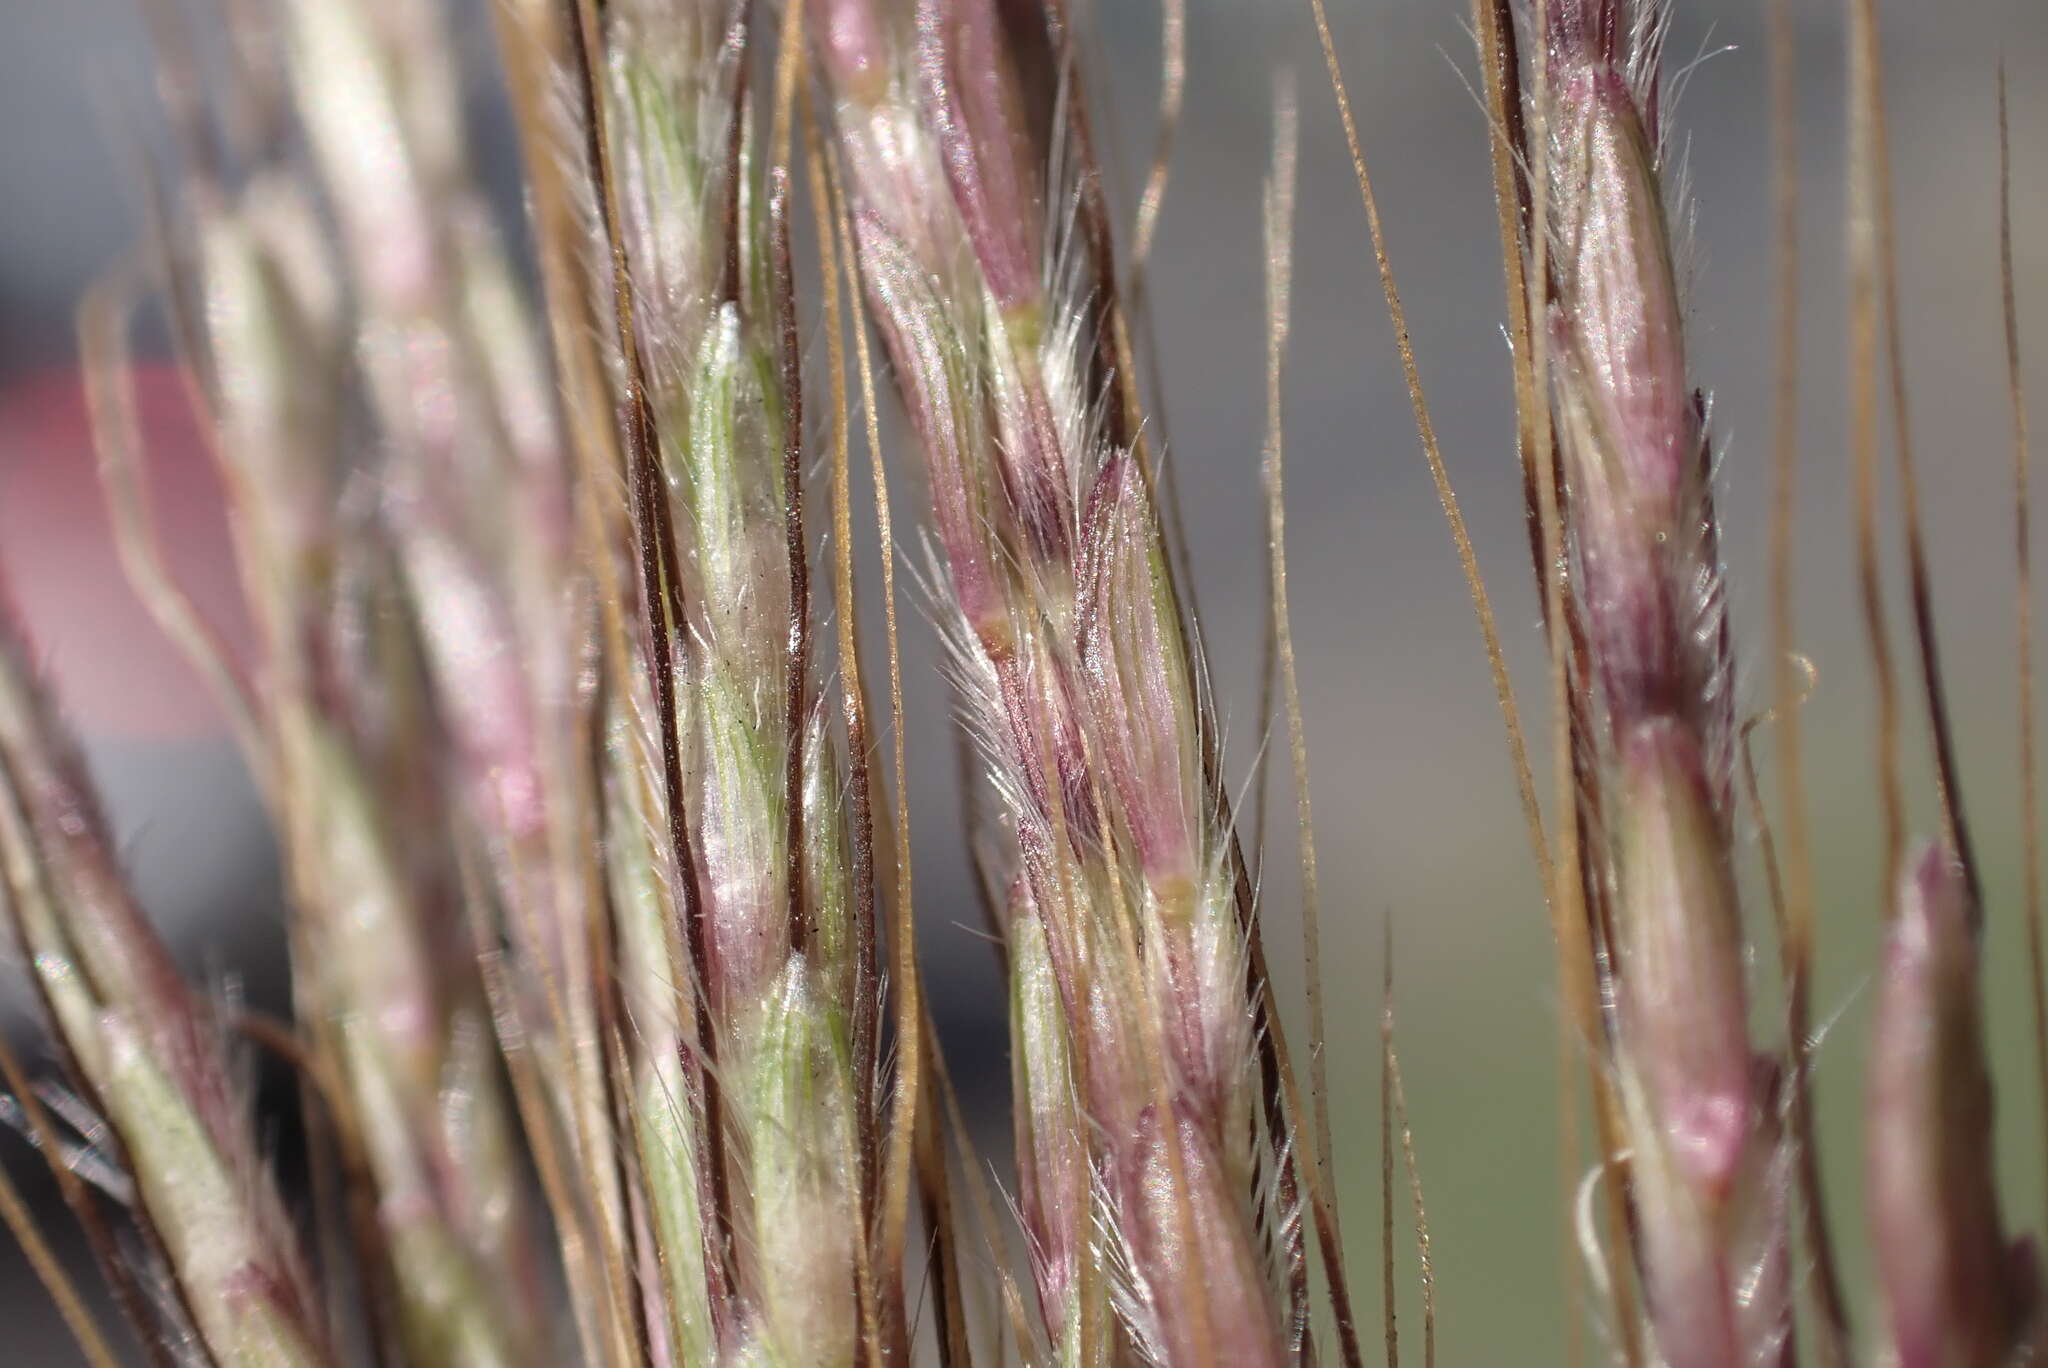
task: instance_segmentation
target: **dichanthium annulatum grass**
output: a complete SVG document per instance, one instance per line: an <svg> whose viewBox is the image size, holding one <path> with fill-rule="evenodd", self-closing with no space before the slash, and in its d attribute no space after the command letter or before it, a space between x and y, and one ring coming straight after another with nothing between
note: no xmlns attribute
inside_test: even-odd
<svg viewBox="0 0 2048 1368"><path fill-rule="evenodd" d="M1522 1278L1556 1301L1560 1359L1690 1365L2028 1363L2041 1335L2025 1156L1995 1152L1987 1011L2027 1023L1997 1114L2048 1110L2038 920L2025 390L2012 189L2030 145L1988 51L1972 130L1988 239L1970 246L2010 449L1967 453L1909 403L1925 364L1898 296L1909 273L1874 0L1814 15L1773 0L1752 63L1770 98L1752 211L1778 283L1739 324L1771 358L1769 403L1731 413L1693 322L1715 266L1694 264L1686 151L1711 145L1666 34L1685 11L1615 0L1503 0L1431 17L1475 116L1465 168L1493 189L1492 370L1440 376L1396 221L1430 182L1373 180L1395 128L1344 74L1378 16L1282 6L1322 70L1273 75L1255 258L1204 263L1262 285L1264 324L1233 402L1265 418L1237 515L1263 532L1257 659L1220 660L1181 457L1204 434L1169 426L1175 161L1204 97L1200 10L1163 6L1157 120L1133 176L1118 174L1104 15L1058 0L513 0L451 14L429 0L279 0L161 29L166 145L147 164L153 231L80 308L79 357L107 504L138 593L209 681L275 826L287 890L293 1016L273 1020L181 974L147 923L25 630L11 627L0 675L0 837L9 924L48 1026L47 1060L4 1059L14 1125L41 1148L108 1291L87 1291L10 1182L0 1208L90 1363L1216 1363L1435 1358L1490 1309L1423 1212L1458 1175L1407 1088L1441 1069L1489 1088L1488 1062L1394 1033L1393 1004L1422 915L1319 867L1308 791L1331 698L1374 688L1299 669L1338 624L1291 612L1284 465L1402 458L1429 477L1482 631L1465 670L1496 693L1507 743L1483 776L1523 810L1531 895L1482 914L1546 928L1553 964L1521 966L1555 1042L1537 1110L1463 1121L1543 1135L1558 1157ZM134 317L158 309L222 484L249 633L234 649L168 570L133 382ZM1011 1135L968 1123L916 940L918 843L959 827L972 854L988 956L1006 984ZM1346 286L1383 297L1408 405L1372 412L1369 437L1285 424L1294 373L1351 361L1289 344L1302 293L1334 265L1296 254L1302 196L1344 181L1345 153L1366 214L1350 218ZM1925 512L1964 468L2002 490L1992 582L2010 624L2003 694L1936 638L1943 551ZM1802 759L1835 699L1854 699L1872 828L1853 866L1819 839L1845 780ZM914 804L907 704L939 676L954 708L961 813ZM1817 214L1798 133L1807 67L1842 59L1838 214ZM487 193L467 69L489 51L519 154L519 219ZM252 1052L283 1063L313 1181L284 1177L244 1081ZM1821 508L1850 527L1841 633L1804 612ZM1857 898L1873 931L1841 990L1818 986L1823 902ZM1845 451L1807 441L1807 334L1830 340ZM1479 387L1514 401L1490 449L1438 441ZM1253 794L1211 670L1256 682ZM1451 476L1518 491L1521 520L1464 520ZM2027 961L1989 1000L1987 935ZM1803 278L1839 276L1836 316L1812 317ZM1380 979L1341 957L1385 939ZM1984 698L2009 711L1970 755ZM1389 337L1362 317L1348 346L1362 356Z"/></svg>

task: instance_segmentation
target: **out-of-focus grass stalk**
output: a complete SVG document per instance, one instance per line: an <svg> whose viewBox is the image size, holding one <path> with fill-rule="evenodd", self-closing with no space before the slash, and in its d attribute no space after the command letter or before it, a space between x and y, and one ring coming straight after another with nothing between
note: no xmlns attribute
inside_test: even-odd
<svg viewBox="0 0 2048 1368"><path fill-rule="evenodd" d="M1882 58L1875 5L1859 0L1847 6L1849 152L1845 259L1851 303L1847 336L1859 580L1877 704L1875 753L1885 857L1896 866L1889 901L1882 981L1874 1016L1866 1104L1866 1201L1875 1242L1889 1361L1908 1368L2033 1362L2047 1345L2037 1253L2029 1241L2006 1246L1995 1164L1992 1087L1983 1034L1980 965L1983 893L1963 803L1955 741L1935 628L1932 583L1921 519L1901 315ZM1912 637L1928 724L1942 837L1914 852L1904 849L1905 794L1899 761L1899 688L1893 669L1879 558L1879 359L1882 354ZM2016 484L2020 604L2026 604L2028 570L2024 403L2019 389L2015 312L2007 237L2005 118L2002 77L1999 98L2001 260L2011 397L2017 421ZM2038 940L2032 880L2038 832L2025 835L2029 942ZM2030 637L2022 623L2017 642L2022 684L2029 682ZM2023 813L2032 825L2032 758L2024 755ZM2031 711L2023 701L2020 740L2031 746ZM2042 985L2031 983L2038 1025Z"/></svg>
<svg viewBox="0 0 2048 1368"><path fill-rule="evenodd" d="M355 288L354 351L385 456L386 511L452 740L456 793L483 846L495 897L514 936L573 985L563 990L574 1039L560 1042L581 1080L603 1071L588 977L590 899L599 882L593 827L582 810L589 777L574 756L592 720L577 674L584 652L588 585L572 558L567 456L552 403L552 376L480 197L467 182L455 74L429 6L415 0L292 7L290 34L295 93L325 187L338 213L345 271Z"/></svg>
<svg viewBox="0 0 2048 1368"><path fill-rule="evenodd" d="M447 794L436 761L444 736L431 719L423 661L402 599L396 553L359 497L347 494L350 455L336 438L346 392L347 334L337 286L342 267L327 253L304 188L272 176L252 182L236 211L200 212L209 371L220 378L213 404L244 589L257 618L264 757L298 915L293 934L300 1013L350 1093L342 1125L358 1135L377 1183L376 1209L391 1267L369 1273L370 1290L395 1297L404 1342L436 1362L524 1362L537 1331L532 1298L536 1275L516 1148L490 1053L487 1020L445 859Z"/></svg>
<svg viewBox="0 0 2048 1368"><path fill-rule="evenodd" d="M215 1021L185 984L121 877L82 766L31 673L24 644L0 623L0 859L6 874L5 900L15 938L33 967L36 985L84 1100L103 1115L134 1184L139 1217L166 1257L175 1299L208 1354L228 1368L311 1368L334 1360L299 1245L262 1157Z"/></svg>
<svg viewBox="0 0 2048 1368"><path fill-rule="evenodd" d="M1868 1201L1889 1344L1899 1368L1996 1368L2025 1349L2028 1326L2039 1315L2039 1284L2032 1247L2006 1244L1997 1190L1991 1084L1981 1018L1979 953L1980 919L1955 856L1938 844L1916 850L1898 880L1874 1013L1865 1137Z"/></svg>
<svg viewBox="0 0 2048 1368"><path fill-rule="evenodd" d="M1018 1123L1032 1129L1086 1116L1096 1189L1082 1201L1058 1132L1024 1138L1026 1203L1047 1337L1067 1361L1094 1362L1114 1349L1092 1280L1109 1268L1124 1336L1167 1361L1274 1362L1283 1354L1282 1313L1253 1207L1255 1074L1245 956L1228 835L1205 793L1200 708L1147 483L1131 454L1104 441L1093 412L1104 378L1094 372L1097 262L1074 239L1047 176L1048 146L1028 128L1009 37L990 4L876 4L851 0L817 5L823 66L835 96L867 287L925 458L943 586L942 609L967 707L1015 832L1013 1011L1027 1015L1058 1009L1059 1020L1024 1021Z"/></svg>
<svg viewBox="0 0 2048 1368"><path fill-rule="evenodd" d="M205 395L231 500L238 567L259 633L255 700L262 738L252 759L275 809L297 912L293 933L300 1014L344 1090L334 1124L368 1159L377 1236L359 1245L365 1296L394 1300L407 1353L431 1362L524 1363L540 1350L536 1264L518 1159L446 848L458 838L441 758L450 748L429 699L426 664L448 633L415 638L413 604L437 627L434 597L402 582L413 544L387 534L387 509L353 482L385 472L359 466L344 435L358 363L376 389L401 349L429 401L446 340L421 327L393 336L376 309L394 290L430 291L430 262L388 255L333 254L302 176L267 164L259 150L245 184L231 188L202 177L191 189L192 278L181 282L202 304L180 331L203 353L187 359L213 384ZM330 198L385 220L402 238L405 179L374 154L402 145L390 109L379 106L379 55L358 6L324 7L292 34L294 93L316 131L322 114L359 125L374 169L355 183L334 174ZM499 378L514 431L529 430L546 385L537 371ZM476 307L496 327L508 294L485 252L467 255ZM408 454L389 402L371 406L399 458ZM438 51L428 42L411 50L430 72ZM134 477L115 468L114 490Z"/></svg>

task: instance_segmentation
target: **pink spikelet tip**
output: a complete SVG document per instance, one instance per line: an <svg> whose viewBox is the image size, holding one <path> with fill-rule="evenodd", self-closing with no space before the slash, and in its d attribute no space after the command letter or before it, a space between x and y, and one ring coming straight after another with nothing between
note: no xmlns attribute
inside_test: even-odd
<svg viewBox="0 0 2048 1368"><path fill-rule="evenodd" d="M1716 676L1712 656L1699 650L1718 607L1702 402L1687 379L1683 315L1654 127L1654 31L1604 5L1577 4L1546 9L1549 74L1547 170L1555 295L1550 317L1557 419L1594 660L1617 726L1651 712L1694 715Z"/></svg>
<svg viewBox="0 0 2048 1368"><path fill-rule="evenodd" d="M1021 114L1021 96L1007 60L1000 23L993 0L918 0L920 62L928 116L937 135L947 175L967 233L993 298L1005 315L1040 307L1043 195L1033 145Z"/></svg>

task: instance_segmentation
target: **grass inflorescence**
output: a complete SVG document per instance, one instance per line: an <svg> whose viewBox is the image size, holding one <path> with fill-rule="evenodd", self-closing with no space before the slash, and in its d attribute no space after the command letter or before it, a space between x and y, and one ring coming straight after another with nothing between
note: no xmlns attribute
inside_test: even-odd
<svg viewBox="0 0 2048 1368"><path fill-rule="evenodd" d="M186 981L136 900L85 769L11 616L0 624L0 856L6 920L45 1018L54 1068L40 1081L0 1049L13 1117L46 1156L137 1348L162 1365L719 1365L1364 1363L1334 1188L1351 1139L1333 1131L1320 915L1332 898L1316 864L1303 692L1289 602L1283 425L1300 114L1283 80L1264 195L1268 714L1284 714L1306 958L1306 1049L1293 1048L1266 949L1265 806L1242 841L1151 388L1146 274L1187 84L1186 7L1165 5L1160 130L1126 251L1097 149L1087 15L1050 0L495 0L488 19L521 156L523 232L485 194L450 17L434 0L288 0L217 13L215 52L164 42L172 146L151 170L153 236L84 302L79 330L104 487L135 589L211 683L277 830L289 903L293 1019L275 1022ZM1849 3L1848 350L1858 571L1876 700L1884 923L1863 1120L1877 1315L1852 1325L1817 1157L1811 1011L1814 938L1792 585L1798 445L1796 141L1775 146L1781 301L1768 712L1743 716L1716 495L1722 450L1692 361L1668 5L1646 0L1473 0L1500 247L1515 432L1496 469L1521 485L1546 661L1545 706L1526 729L1476 546L1448 477L1329 11L1309 0L1425 458L1476 608L1557 953L1570 1314L1611 1362L1676 1368L2003 1367L2042 1351L2039 1273L1997 1183L1981 966L1986 899L1958 773L1908 421L1878 31L1870 0ZM916 951L897 597L890 472L914 491L928 598L970 763L964 798L1008 1001L1012 1161L993 1196L928 1013ZM237 653L168 573L130 377L134 318L161 309L220 473L254 646ZM1413 1211L1425 1364L1436 1361L1438 1277L1394 1020L1391 927L1379 1015L1381 1308L1387 1362L1399 1364L1396 1202ZM241 1056L252 1042L291 1066L313 1179L301 1193L265 1151ZM2021 692L2031 690L2026 424L2004 160L2001 261L2013 405ZM5 1219L94 1368L120 1353L14 1186L0 1185ZM855 573L854 441L869 446L887 668L872 695ZM1918 668L1938 829L1909 843L1902 663ZM1883 423L1893 437L1911 649L1895 657L1881 516ZM2019 716L2036 1043L2044 1062L2031 702ZM1796 93L1791 22L1771 6L1780 133ZM1749 745L1774 723L1778 792L1767 802ZM1766 898L1743 876L1754 832Z"/></svg>

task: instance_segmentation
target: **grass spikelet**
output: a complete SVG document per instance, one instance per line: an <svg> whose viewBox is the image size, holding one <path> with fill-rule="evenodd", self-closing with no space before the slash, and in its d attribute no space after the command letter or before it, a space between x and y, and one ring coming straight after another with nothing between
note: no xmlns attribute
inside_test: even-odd
<svg viewBox="0 0 2048 1368"><path fill-rule="evenodd" d="M1406 1356L1455 1358L1481 1316L1445 1316L1472 1236L1462 1209L1424 1210L1441 1097L1396 1047L1391 929L1378 1014L1380 1322L1353 1315L1329 1039L1324 913L1347 900L1317 863L1282 452L1298 151L1292 87L1276 99L1263 247L1263 725L1283 715L1293 779L1309 1049L1297 1078L1262 930L1271 895L1240 852L1145 303L1167 280L1163 210L1172 147L1215 50L1186 0L1161 0L1158 125L1127 222L1097 151L1095 16L1069 0L499 0L491 6L528 230L506 223L453 0L225 0L210 32L153 3L162 149L145 168L152 234L79 311L87 407L123 566L146 606L205 676L269 811L285 871L292 1020L214 1002L177 970L132 892L28 643L0 619L0 916L40 999L58 1072L41 1079L0 1044L0 1108L48 1164L144 1353L158 1368L1064 1368L1402 1362L1397 1209L1404 1168L1421 1297ZM1801 707L1825 696L1797 636L1799 65L1784 0L1768 0L1778 263L1770 706L1738 720L1708 405L1692 374L1664 0L1471 0L1507 295L1517 487L1543 632L1553 787L1539 791L1477 545L1452 487L1325 0L1308 0L1429 476L1469 588L1540 878L1557 965L1566 1356L1637 1368L2009 1368L2048 1351L2039 1269L2011 1228L1994 1141L1985 888L1966 821L1907 408L1898 269L1874 0L1849 0L1847 404L1886 907L1863 1120L1874 1312L1858 1344L1823 1198L1811 1029L1822 871L1809 847ZM914 466L941 666L954 688L965 825L1007 989L1013 1229L977 1158L921 979L891 478ZM156 514L149 409L132 354L169 340L228 514L227 546L251 631L222 624L172 572L175 524ZM1998 83L2000 283L2012 423L2018 679L2033 684L2027 411L2021 384L2013 171ZM0 1178L0 1213L92 1368L117 1361L32 1193ZM1933 842L1908 851L1907 718L1884 582L1900 569L1935 778ZM1779 942L1783 1025L1755 1026L1744 907L1753 836ZM227 1036L246 1037L297 1085L301 1126L274 1164ZM2025 930L2040 979L2033 701L2018 713ZM853 404L861 407L882 553L878 605L856 586ZM868 697L859 625L879 606L887 651L887 706ZM870 342L878 340L906 421L889 450ZM1750 739L1778 747L1773 799ZM1895 547L1881 522L1886 483L1900 496ZM830 481L822 547L810 483Z"/></svg>
<svg viewBox="0 0 2048 1368"><path fill-rule="evenodd" d="M594 64L603 67L601 193L616 210L611 244L632 297L631 345L614 358L614 373L639 377L666 502L640 511L636 535L662 568L647 630L668 640L655 654L678 672L672 723L656 712L629 726L674 727L676 734L617 753L630 771L673 744L682 787L661 796L662 825L683 832L692 858L674 877L695 884L681 901L688 974L696 981L704 1015L691 1028L702 1061L691 1118L696 1188L678 1171L662 1186L696 1209L705 1269L681 1297L689 1307L712 1307L714 1343L682 1342L685 1361L721 1354L740 1362L850 1362L863 1335L872 1353L882 1332L866 1294L875 1097L884 1080L856 1069L857 1003L881 990L856 964L855 890L838 747L825 729L808 656L811 625L802 490L804 431L790 262L786 165L762 166L746 72L754 22L724 6L623 5L605 15ZM637 946L635 971L656 991L671 962L650 943ZM651 1174L673 1169L681 1152L643 1145L639 1162ZM683 1239L684 1210L657 1213L670 1241Z"/></svg>
<svg viewBox="0 0 2048 1368"><path fill-rule="evenodd" d="M1200 706L1149 489L1132 456L1099 437L1095 406L1115 383L1095 370L1095 308L1082 241L1067 227L1068 187L1044 181L1046 134L1031 132L991 5L922 4L916 22L884 5L820 5L823 64L838 100L841 148L852 177L866 281L923 452L943 588L941 605L968 711L1014 827L1019 895L1042 935L1097 1152L1103 1227L1125 1265L1119 1307L1128 1337L1167 1361L1271 1361L1280 1351L1280 1315L1263 1277L1256 1214L1240 1200L1259 1160L1250 1146L1255 1083L1243 933L1237 922L1230 843L1206 794ZM1060 1259L1040 1260L1040 1294L1056 1344L1084 1317L1092 1295L1066 1286ZM1036 1242L1043 1251L1093 1239L1068 1200L1038 1197ZM1020 1118L1047 1110L1028 1095L1018 1100ZM1026 1038L1054 1038L1059 1027L1032 1024ZM1207 1276L1206 1298L1190 1304L1187 1289Z"/></svg>
<svg viewBox="0 0 2048 1368"><path fill-rule="evenodd" d="M1582 658L1571 663L1570 743L1594 757L1575 785L1587 842L1588 880L1614 1006L1611 1046L1629 1138L1636 1247L1652 1330L1661 1355L1673 1365L1761 1361L1790 1335L1782 1225L1770 1219L1782 1199L1773 1106L1748 1038L1744 938L1733 873L1731 662L1725 625L1704 400L1687 379L1680 285L1662 171L1662 7L1558 2L1528 12L1521 42L1531 64L1531 172L1545 210L1526 231L1524 279L1547 283L1529 311L1546 336L1575 634L1583 630Z"/></svg>

